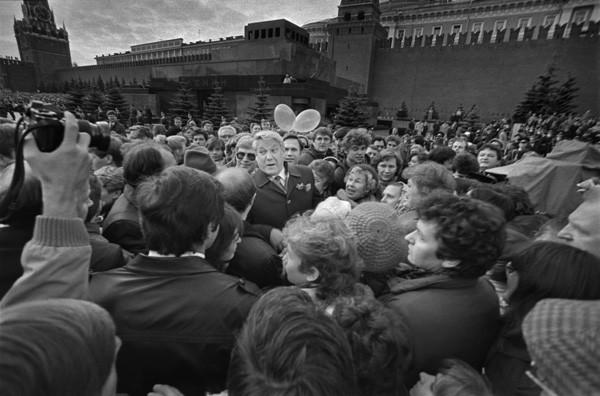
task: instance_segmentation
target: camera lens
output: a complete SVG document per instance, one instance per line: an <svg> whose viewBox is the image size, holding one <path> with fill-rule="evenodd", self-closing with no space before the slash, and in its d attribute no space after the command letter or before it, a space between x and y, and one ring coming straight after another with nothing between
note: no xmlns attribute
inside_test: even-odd
<svg viewBox="0 0 600 396"><path fill-rule="evenodd" d="M91 138L89 146L91 148L96 148L102 151L107 151L109 147L110 143L110 128L107 122L99 122L95 124L92 124L87 121L83 120L78 120L79 131L84 132L89 134Z"/></svg>

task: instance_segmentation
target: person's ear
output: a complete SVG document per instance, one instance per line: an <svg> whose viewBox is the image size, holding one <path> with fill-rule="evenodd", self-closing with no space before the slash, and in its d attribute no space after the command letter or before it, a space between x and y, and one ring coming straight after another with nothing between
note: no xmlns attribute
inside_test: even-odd
<svg viewBox="0 0 600 396"><path fill-rule="evenodd" d="M306 278L307 278L308 281L313 282L317 280L319 278L320 274L319 270L317 268L313 267L312 266L309 270L309 272Z"/></svg>
<svg viewBox="0 0 600 396"><path fill-rule="evenodd" d="M454 268L459 265L461 261L459 260L444 260L441 265L443 269L444 268Z"/></svg>
<svg viewBox="0 0 600 396"><path fill-rule="evenodd" d="M110 164L111 163L113 163L113 159L111 155L109 154L108 153L105 157L106 162Z"/></svg>

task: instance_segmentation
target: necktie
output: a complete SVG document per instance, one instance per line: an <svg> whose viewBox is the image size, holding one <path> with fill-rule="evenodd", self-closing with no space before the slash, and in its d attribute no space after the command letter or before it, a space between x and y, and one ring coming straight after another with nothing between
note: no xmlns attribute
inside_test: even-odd
<svg viewBox="0 0 600 396"><path fill-rule="evenodd" d="M274 179L277 185L285 192L286 192L286 189L284 180L278 175L279 176L275 176Z"/></svg>

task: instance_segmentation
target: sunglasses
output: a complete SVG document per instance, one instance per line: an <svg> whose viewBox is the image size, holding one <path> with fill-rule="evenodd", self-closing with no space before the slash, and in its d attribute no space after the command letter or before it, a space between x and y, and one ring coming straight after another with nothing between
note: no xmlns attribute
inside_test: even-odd
<svg viewBox="0 0 600 396"><path fill-rule="evenodd" d="M256 159L256 155L253 153L247 153L239 152L235 155L238 160L242 160L247 157L249 159L247 160L253 161Z"/></svg>

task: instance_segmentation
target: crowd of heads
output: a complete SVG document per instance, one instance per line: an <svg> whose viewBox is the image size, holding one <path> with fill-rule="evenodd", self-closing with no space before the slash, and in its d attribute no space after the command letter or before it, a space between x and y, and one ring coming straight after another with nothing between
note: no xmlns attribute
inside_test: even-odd
<svg viewBox="0 0 600 396"><path fill-rule="evenodd" d="M494 304L505 303L502 317L497 307L494 340L508 339L549 369L534 327L540 327L538 316L549 299L598 301L600 297L600 194L593 185L582 204L566 219L539 214L525 190L493 175L493 169L515 159L498 135L499 123L480 135L457 132L455 136L375 135L364 128L339 128L324 125L307 134L279 131L267 120L250 125L246 131L235 123L215 127L211 121L196 122L190 114L186 124L177 116L171 125L139 125L128 128L125 136L113 132L107 150L90 149L89 196L82 219L89 224L101 223L124 197L135 208L148 255L179 258L201 253L215 272L226 273L246 232L258 234L265 230L250 217L260 186L255 174L259 173L266 179L286 191L285 177L297 166L307 170L313 184L294 186L300 191L313 193L319 203L308 211L290 216L281 230L266 227L270 237L259 236L279 260L280 281L288 287L267 287L250 309L232 347L226 386L230 395L393 395L402 394L421 395L492 395L499 382L493 362L499 341L487 346L489 375L482 375L482 367L448 356L426 370L416 364L422 352L415 344L422 330L391 301L405 293L429 293L438 282L449 282L449 289L470 285L492 293ZM115 360L120 346L119 331L107 310L83 301L50 299L3 309L0 315L2 348L1 383L15 394L116 394ZM43 208L42 185L35 173L28 169L12 216L3 223L6 228L32 227ZM7 193L14 165L13 123L0 124L0 199ZM562 386L549 380L538 386L556 390ZM426 330L444 336L444 325ZM419 382L411 380L411 373L423 370ZM518 151L529 143L520 135ZM532 126L534 132L546 124L539 120ZM556 328L566 325L557 318ZM169 135L172 126L181 130ZM586 303L575 308L590 309ZM492 275L499 267L500 277Z"/></svg>

